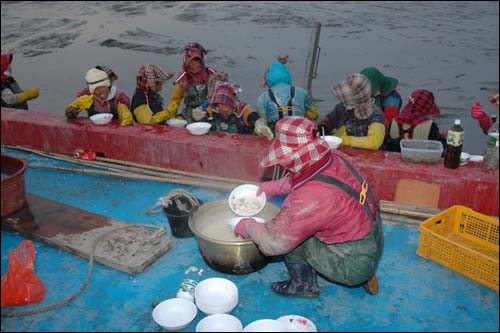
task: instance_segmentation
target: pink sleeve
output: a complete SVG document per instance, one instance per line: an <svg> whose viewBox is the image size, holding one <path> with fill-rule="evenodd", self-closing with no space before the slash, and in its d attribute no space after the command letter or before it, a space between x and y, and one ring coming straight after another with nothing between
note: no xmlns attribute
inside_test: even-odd
<svg viewBox="0 0 500 333"><path fill-rule="evenodd" d="M262 252L266 255L279 255L288 253L304 241L313 236L320 230L323 222L323 216L321 208L321 197L298 195L291 194L285 201L281 210L274 219L265 224L256 223L249 226L246 231Z"/></svg>

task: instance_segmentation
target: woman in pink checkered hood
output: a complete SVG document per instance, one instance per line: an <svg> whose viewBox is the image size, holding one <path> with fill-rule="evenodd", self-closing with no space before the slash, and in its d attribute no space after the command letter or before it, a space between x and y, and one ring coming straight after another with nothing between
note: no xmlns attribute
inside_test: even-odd
<svg viewBox="0 0 500 333"><path fill-rule="evenodd" d="M329 146L318 134L318 128L313 122L303 117L292 116L283 118L276 123L276 137L260 166L266 167L280 165L290 172L285 178L260 184L258 195L264 191L268 199L275 195L287 195L280 212L274 219L265 224L258 223L252 218L244 218L235 226L235 234L244 238L251 238L267 256L284 255L286 266L290 276L289 280L273 283L271 287L275 293L286 296L313 298L319 296L320 290L317 280L317 272L330 281L348 286L363 286L371 294L378 293L378 284L375 274L383 249L383 236L379 211L379 203L364 178L356 168L352 166L344 154L330 150Z"/></svg>

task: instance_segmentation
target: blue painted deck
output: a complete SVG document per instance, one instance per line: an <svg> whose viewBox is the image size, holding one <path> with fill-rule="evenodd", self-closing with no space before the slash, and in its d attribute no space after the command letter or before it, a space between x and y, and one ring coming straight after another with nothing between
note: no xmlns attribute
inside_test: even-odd
<svg viewBox="0 0 500 333"><path fill-rule="evenodd" d="M336 285L320 278L321 296L314 300L284 298L274 295L269 288L271 282L288 278L283 261L274 261L258 272L239 276L223 274L213 270L203 261L194 238L177 239L173 248L142 273L132 276L96 263L89 286L82 295L65 307L36 316L1 318L1 331L163 331L152 319L152 303L174 297L181 281L187 277L199 280L212 277L223 277L232 280L239 288L239 304L231 313L240 319L244 326L255 320L297 314L310 318L321 331L499 331L499 298L497 293L431 261L416 256L419 234L417 226L384 222L385 248L377 274L381 289L377 296L370 296L361 288L348 288ZM168 225L164 214L146 215L145 210L154 204L158 198L177 188L185 188L205 202L226 198L228 193L171 184L143 181L125 180L113 177L87 175L69 172L29 168L26 174L26 186L27 192L126 222L162 225ZM86 279L88 261L34 241L36 250L35 272L44 283L47 291L43 302L15 310L25 310L55 303L75 293ZM8 265L7 254L25 238L1 231L2 276L6 273ZM64 165L68 164L2 147L2 152L25 159L30 162ZM184 331L194 331L197 323L206 316L199 310L197 317ZM201 276L196 272L184 273L193 266L204 270ZM279 198L273 203L280 204Z"/></svg>

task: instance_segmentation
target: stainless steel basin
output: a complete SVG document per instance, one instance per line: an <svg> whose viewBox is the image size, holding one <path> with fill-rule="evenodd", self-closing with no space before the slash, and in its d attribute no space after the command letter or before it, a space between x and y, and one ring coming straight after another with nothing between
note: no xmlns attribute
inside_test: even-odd
<svg viewBox="0 0 500 333"><path fill-rule="evenodd" d="M209 266L218 271L231 274L247 274L259 270L267 265L267 257L262 254L254 242L250 240L222 240L207 236L203 231L207 226L206 224L221 220L225 221L236 216L230 209L227 200L221 200L208 203L199 207L189 222L189 226L196 238L202 256ZM269 221L279 212L280 208L268 202L263 211L257 215Z"/></svg>

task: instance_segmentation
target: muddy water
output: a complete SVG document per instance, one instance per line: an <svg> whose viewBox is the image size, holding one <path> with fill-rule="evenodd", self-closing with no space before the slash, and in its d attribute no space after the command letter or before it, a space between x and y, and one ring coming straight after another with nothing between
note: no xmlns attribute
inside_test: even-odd
<svg viewBox="0 0 500 333"><path fill-rule="evenodd" d="M231 81L243 85L242 99L254 105L263 89L260 84L265 70L279 51L290 54L290 66L295 85L305 86L316 21L322 23L318 74L312 85L313 96L320 101L318 105L321 116L330 111L338 101L329 90L330 85L367 66L377 66L387 75L399 78L401 95L406 99L414 89L425 88L433 91L443 114L437 121L442 130L451 127L455 118L461 118L465 133L464 151L476 154L483 152L485 139L476 122L469 118L469 107L478 99L490 113L498 112L486 100L489 92L499 87L499 2L230 2L130 2L42 2L1 2L2 51L15 53L13 65L14 75L23 88L41 86L41 97L29 103L31 108L49 112L61 112L84 85L84 73L95 64L111 66L119 76L117 85L131 95L135 86L135 74L142 63L157 63L177 73L182 61L182 47L189 41L199 41L209 50L205 60L207 64L229 73ZM165 98L169 98L172 88L168 83L162 92Z"/></svg>

